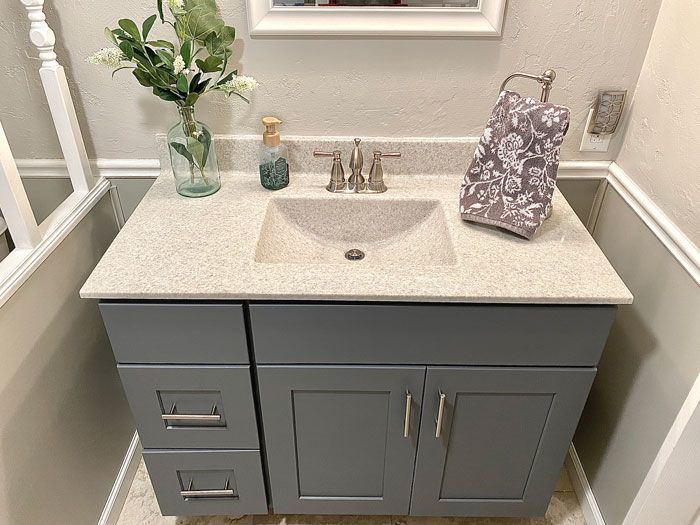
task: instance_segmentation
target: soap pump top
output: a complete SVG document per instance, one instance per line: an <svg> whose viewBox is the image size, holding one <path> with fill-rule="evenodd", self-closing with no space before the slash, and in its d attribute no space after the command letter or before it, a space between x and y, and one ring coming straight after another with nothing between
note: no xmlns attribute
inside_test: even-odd
<svg viewBox="0 0 700 525"><path fill-rule="evenodd" d="M266 128L263 134L263 143L268 146L278 146L280 143L280 134L277 126L283 122L274 117L263 117L262 122Z"/></svg>

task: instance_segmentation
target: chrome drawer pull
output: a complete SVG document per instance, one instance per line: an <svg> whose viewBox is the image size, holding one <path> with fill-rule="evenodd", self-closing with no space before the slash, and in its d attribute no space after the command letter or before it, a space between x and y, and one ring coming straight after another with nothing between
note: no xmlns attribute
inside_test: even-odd
<svg viewBox="0 0 700 525"><path fill-rule="evenodd" d="M233 489L229 488L229 480L227 478L224 489L192 490L192 480L189 481L187 490L181 490L180 493L183 498L198 498L235 497L235 493Z"/></svg>
<svg viewBox="0 0 700 525"><path fill-rule="evenodd" d="M174 403L168 414L161 414L161 419L166 421L170 420L185 421L212 422L217 422L221 421L221 415L216 412L216 406L213 407L210 414L176 414L176 406Z"/></svg>
<svg viewBox="0 0 700 525"><path fill-rule="evenodd" d="M180 492L182 497L187 498L195 498L224 497L235 497L234 489L213 489L211 490L181 490Z"/></svg>
<svg viewBox="0 0 700 525"><path fill-rule="evenodd" d="M409 437L410 429L410 417L411 413L412 397L411 393L407 389L406 394L405 420L404 423L404 438Z"/></svg>
<svg viewBox="0 0 700 525"><path fill-rule="evenodd" d="M444 409L446 396L443 392L439 391L439 400L438 415L436 421L436 428L435 437L440 438L442 430L443 421L444 413Z"/></svg>

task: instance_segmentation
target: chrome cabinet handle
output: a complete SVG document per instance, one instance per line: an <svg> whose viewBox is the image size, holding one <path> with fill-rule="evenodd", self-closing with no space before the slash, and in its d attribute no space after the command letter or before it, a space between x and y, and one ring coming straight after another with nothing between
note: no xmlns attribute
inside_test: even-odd
<svg viewBox="0 0 700 525"><path fill-rule="evenodd" d="M233 489L229 488L229 479L227 479L223 489L192 490L192 480L189 481L187 490L181 490L180 493L183 498L198 498L235 497L235 493Z"/></svg>
<svg viewBox="0 0 700 525"><path fill-rule="evenodd" d="M411 394L407 389L406 394L405 419L404 422L404 438L409 437L410 429L410 422L412 403L412 396Z"/></svg>
<svg viewBox="0 0 700 525"><path fill-rule="evenodd" d="M174 403L169 413L165 414L161 414L161 419L167 421L171 420L176 421L184 421L207 422L221 422L221 415L216 413L216 406L213 407L210 414L176 414L176 406Z"/></svg>
<svg viewBox="0 0 700 525"><path fill-rule="evenodd" d="M180 492L182 497L187 498L200 498L223 497L235 497L234 489L213 489L211 490L181 490Z"/></svg>
<svg viewBox="0 0 700 525"><path fill-rule="evenodd" d="M439 391L439 400L438 415L436 421L436 427L435 438L440 438L442 430L444 411L446 396L443 392Z"/></svg>

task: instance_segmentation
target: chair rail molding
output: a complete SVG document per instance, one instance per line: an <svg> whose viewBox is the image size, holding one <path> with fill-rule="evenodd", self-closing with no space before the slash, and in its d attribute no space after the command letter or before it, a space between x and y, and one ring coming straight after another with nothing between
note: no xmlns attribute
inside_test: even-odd
<svg viewBox="0 0 700 525"><path fill-rule="evenodd" d="M121 178L156 178L160 173L160 163L158 159L95 159L90 161L93 176L97 179L101 177L110 179ZM17 159L16 162L22 178L69 178L66 162L62 159Z"/></svg>
<svg viewBox="0 0 700 525"><path fill-rule="evenodd" d="M607 180L609 184L633 210L676 259L694 280L696 284L700 284L700 250L682 231L629 176L617 163L613 162L610 166Z"/></svg>

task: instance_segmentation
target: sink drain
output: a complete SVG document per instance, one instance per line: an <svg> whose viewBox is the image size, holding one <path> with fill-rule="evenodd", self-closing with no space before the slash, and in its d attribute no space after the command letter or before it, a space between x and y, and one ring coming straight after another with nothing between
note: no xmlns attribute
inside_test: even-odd
<svg viewBox="0 0 700 525"><path fill-rule="evenodd" d="M361 260L365 257L365 253L362 251L358 249L352 249L345 252L345 258L348 260L352 261Z"/></svg>

